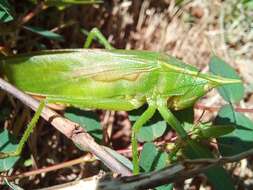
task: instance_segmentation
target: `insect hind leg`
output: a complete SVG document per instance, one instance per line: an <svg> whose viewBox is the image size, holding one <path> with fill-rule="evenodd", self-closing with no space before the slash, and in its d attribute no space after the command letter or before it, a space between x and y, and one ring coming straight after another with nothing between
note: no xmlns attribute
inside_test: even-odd
<svg viewBox="0 0 253 190"><path fill-rule="evenodd" d="M28 124L26 129L20 141L19 142L17 147L15 151L9 152L0 152L0 159L2 159L10 157L19 156L21 153L24 147L24 146L33 130L35 128L36 124L38 121L43 109L44 108L46 104L46 100L42 100L39 105L39 106L34 115L32 119L29 124Z"/></svg>
<svg viewBox="0 0 253 190"><path fill-rule="evenodd" d="M99 43L101 43L105 48L110 50L115 48L113 47L112 46L105 37L99 30L98 28L94 27L88 34L86 41L85 40L84 48L89 48L91 44L94 39L98 39Z"/></svg>
<svg viewBox="0 0 253 190"><path fill-rule="evenodd" d="M139 174L139 169L138 152L138 148L137 135L139 132L141 128L154 114L156 110L156 107L152 105L149 105L149 106L145 112L140 116L134 124L132 128L131 142L132 150L133 167L133 171L134 175Z"/></svg>

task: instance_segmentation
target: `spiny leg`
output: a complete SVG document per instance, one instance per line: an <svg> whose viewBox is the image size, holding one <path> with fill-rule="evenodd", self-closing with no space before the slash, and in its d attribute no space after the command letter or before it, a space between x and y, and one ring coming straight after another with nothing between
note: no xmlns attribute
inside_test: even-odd
<svg viewBox="0 0 253 190"><path fill-rule="evenodd" d="M187 133L184 129L180 122L167 107L167 101L165 100L160 100L161 103L158 104L158 110L161 115L164 119L177 133L180 137L182 139L186 139L188 137Z"/></svg>
<svg viewBox="0 0 253 190"><path fill-rule="evenodd" d="M149 106L145 112L140 116L134 124L132 128L131 142L132 148L133 167L133 173L134 175L139 173L139 169L138 152L138 144L136 135L137 135L141 128L154 114L156 110L156 107L154 106L149 105Z"/></svg>
<svg viewBox="0 0 253 190"><path fill-rule="evenodd" d="M183 142L188 145L192 153L192 157L199 158L203 157L203 156L207 158L213 155L207 151L195 141L190 138L187 134L180 122L178 120L165 105L165 104L161 105L158 105L158 110L164 119L177 133Z"/></svg>
<svg viewBox="0 0 253 190"><path fill-rule="evenodd" d="M31 121L30 122L27 126L27 128L24 133L20 141L19 142L17 147L15 151L11 152L1 152L0 155L0 159L7 158L7 157L11 157L20 155L23 149L25 144L33 130L36 125L37 122L44 107L45 107L46 101L47 100L42 100L39 105L39 106L34 115Z"/></svg>
<svg viewBox="0 0 253 190"><path fill-rule="evenodd" d="M197 156L200 157L202 156L202 153L205 154L205 151L202 150L204 149L200 146L193 140L187 135L187 133L181 124L178 120L173 114L167 107L165 103L165 102L163 103L158 105L158 108L157 108L161 115L164 119L176 132L184 143L186 143Z"/></svg>
<svg viewBox="0 0 253 190"><path fill-rule="evenodd" d="M97 38L100 44L101 43L104 47L105 45L105 49L109 49L110 50L115 48L111 46L111 45L101 32L100 32L96 27L92 29L88 34L86 41L85 40L84 48L89 48L92 42L95 38Z"/></svg>

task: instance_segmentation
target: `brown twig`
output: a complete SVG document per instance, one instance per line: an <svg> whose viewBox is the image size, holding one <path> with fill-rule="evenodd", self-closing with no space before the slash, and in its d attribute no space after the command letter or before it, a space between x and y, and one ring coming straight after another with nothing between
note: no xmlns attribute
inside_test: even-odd
<svg viewBox="0 0 253 190"><path fill-rule="evenodd" d="M5 178L9 180L7 181L11 181L18 178L22 178L36 175L49 172L52 171L58 170L60 169L69 167L75 165L85 162L95 161L94 160L94 159L86 157L88 156L86 155L79 158L68 161L58 164L57 164L43 168L30 171L22 173L17 175L9 176L4 176L0 175L0 177L4 177Z"/></svg>
<svg viewBox="0 0 253 190"><path fill-rule="evenodd" d="M91 136L86 132L77 124L61 116L47 107L45 107L42 112L41 116L53 126L76 144L78 144L80 148L84 150L88 150L96 156L107 166L114 172L118 173L124 176L128 176L131 175L131 171L112 156L104 150L101 146L97 144ZM40 103L28 95L17 89L13 86L0 78L0 88L17 98L33 110L37 110L38 107Z"/></svg>
<svg viewBox="0 0 253 190"><path fill-rule="evenodd" d="M190 178L196 175L205 171L211 167L218 165L220 165L231 162L236 162L242 159L253 155L253 148L247 151L233 156L214 159L206 159L186 160L182 161L184 162L174 164L158 171L155 171L134 176L126 177L122 177L114 179L109 179L99 180L96 190L119 190L117 189L126 190L138 190L154 188L158 186L168 184L176 181L183 180Z"/></svg>
<svg viewBox="0 0 253 190"><path fill-rule="evenodd" d="M47 6L43 3L45 2L42 2L38 3L34 9L30 12L28 13L23 17L21 19L19 23L21 25L23 25L30 21L33 17L37 15L38 13L47 8Z"/></svg>
<svg viewBox="0 0 253 190"><path fill-rule="evenodd" d="M206 106L202 104L198 103L194 106L194 108L204 110L213 111L217 111L221 108L220 107L216 107ZM242 112L253 113L253 108L249 109L251 108L243 108L237 107L236 106L235 111L240 112Z"/></svg>
<svg viewBox="0 0 253 190"><path fill-rule="evenodd" d="M10 33L15 32L37 15L39 13L47 8L48 6L45 5L44 2L39 2L34 9L22 17L12 22L5 24L7 23L0 23L0 34L2 35L6 35Z"/></svg>

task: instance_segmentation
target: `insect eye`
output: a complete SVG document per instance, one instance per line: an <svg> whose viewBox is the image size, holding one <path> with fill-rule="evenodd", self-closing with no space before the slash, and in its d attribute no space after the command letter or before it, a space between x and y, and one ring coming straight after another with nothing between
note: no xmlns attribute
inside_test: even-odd
<svg viewBox="0 0 253 190"><path fill-rule="evenodd" d="M204 91L207 92L213 89L213 87L208 84L205 84L204 87Z"/></svg>

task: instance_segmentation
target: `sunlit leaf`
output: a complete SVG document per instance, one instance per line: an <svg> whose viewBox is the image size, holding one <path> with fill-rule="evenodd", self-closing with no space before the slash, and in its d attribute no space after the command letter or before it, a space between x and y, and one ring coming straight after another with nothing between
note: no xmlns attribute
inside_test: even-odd
<svg viewBox="0 0 253 190"><path fill-rule="evenodd" d="M226 189L233 190L235 189L234 186L231 176L228 173L223 167L219 166L216 166L209 169L205 172L204 173L207 177L208 179L214 187L214 189L218 190L222 190ZM191 141L188 141L187 145L183 150L184 153L186 157L190 159L205 158L212 158L214 157L211 151L207 148L203 146L198 142L194 140L189 140Z"/></svg>
<svg viewBox="0 0 253 190"><path fill-rule="evenodd" d="M233 109L230 105L227 105L221 108L215 121L216 124L228 124L232 125L236 128L233 132L223 136L218 139L220 152L224 156L229 156L241 153L250 149L253 148L253 122L248 118L244 115L242 113L236 112Z"/></svg>
<svg viewBox="0 0 253 190"><path fill-rule="evenodd" d="M217 56L213 56L209 65L210 69L211 72L215 74L220 76L225 77L236 79L240 79L240 78L234 69L230 66L224 61L218 57ZM223 86L218 88L218 90L220 94L226 101L231 102L237 102L241 100L243 98L244 94L244 88L242 83L237 83L239 84L233 84L225 85Z"/></svg>
<svg viewBox="0 0 253 190"><path fill-rule="evenodd" d="M142 142L149 142L154 140L159 137L163 135L167 127L166 123L161 117L159 113L157 112L148 122L144 124L140 131L137 135L138 140ZM133 125L134 123L144 111L147 108L145 107L140 108L140 109L129 112L129 118L132 123Z"/></svg>
<svg viewBox="0 0 253 190"><path fill-rule="evenodd" d="M9 133L7 129L4 129L0 134L0 152L11 152L16 150L17 146L17 141L14 136ZM15 157L9 157L4 159L0 159L0 171L5 171L11 169L18 160L21 157L17 156Z"/></svg>
<svg viewBox="0 0 253 190"><path fill-rule="evenodd" d="M140 156L140 167L146 172L148 172L164 168L166 166L168 158L168 154L165 152L164 152L157 150L157 149L153 143L145 143L143 147L143 149ZM168 190L173 188L172 184L167 184L169 185L165 185L155 188L158 190Z"/></svg>
<svg viewBox="0 0 253 190"><path fill-rule="evenodd" d="M201 124L198 128L198 132L200 137L203 138L217 138L221 136L223 136L230 133L235 129L233 125L205 125Z"/></svg>

